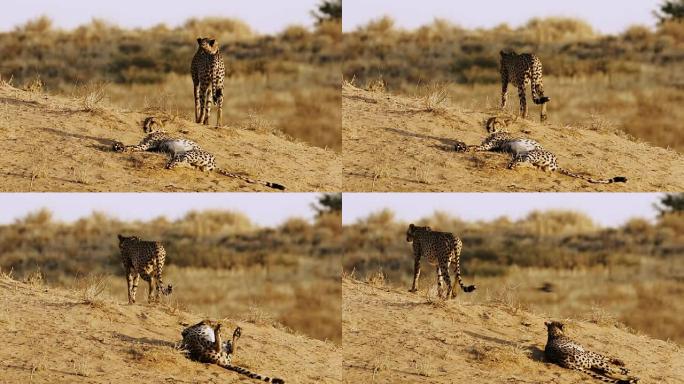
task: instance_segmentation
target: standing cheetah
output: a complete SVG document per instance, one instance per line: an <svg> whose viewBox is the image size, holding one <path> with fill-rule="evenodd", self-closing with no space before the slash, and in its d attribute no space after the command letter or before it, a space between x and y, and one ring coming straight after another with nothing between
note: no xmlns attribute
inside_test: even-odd
<svg viewBox="0 0 684 384"><path fill-rule="evenodd" d="M628 376L629 370L624 367L624 363L618 359L612 359L590 351L585 350L580 344L576 343L564 335L563 330L563 324L559 322L554 321L550 322L544 322L547 328L548 336L547 343L545 347L545 356L547 361L554 363L566 368L578 370L606 383L623 384L630 384L637 383L640 378ZM616 378L616 376L621 376L624 378Z"/></svg>
<svg viewBox="0 0 684 384"><path fill-rule="evenodd" d="M168 295L172 293L172 286L170 283L165 289L162 277L162 272L165 261L166 252L161 242L151 241L143 241L134 236L126 237L119 234L118 237L122 264L127 277L128 295L129 304L135 303L136 294L139 277L148 282L149 286L148 299L149 302L158 301L161 294ZM152 297L153 287L153 280L156 293L154 298Z"/></svg>
<svg viewBox="0 0 684 384"><path fill-rule="evenodd" d="M620 182L625 183L627 182L627 177L619 176L607 179L596 179L575 173L560 167L557 164L557 156L551 152L541 149L535 149L527 152L516 154L511 161L508 166L509 169L514 169L519 166L524 165L530 165L543 170L544 171L556 171L564 175L577 178L582 179L591 183L604 184L608 184Z"/></svg>
<svg viewBox="0 0 684 384"><path fill-rule="evenodd" d="M502 85L501 109L506 107L508 91L508 84L510 83L517 87L520 101L520 113L523 118L527 118L528 110L526 100L525 89L526 85L531 84L532 97L535 104L540 104L541 108L540 121L545 121L547 117L546 110L546 103L550 101L550 97L544 96L543 85L542 64L540 59L535 54L508 52L500 51L501 60L500 61L501 66L500 70Z"/></svg>
<svg viewBox="0 0 684 384"><path fill-rule="evenodd" d="M247 376L253 379L261 380L270 383L283 384L284 380L277 378L272 378L255 373L243 368L231 364L232 357L235 352L237 341L241 335L241 328L237 327L233 334L232 340L221 343L221 324L212 322L208 320L204 320L194 325L186 328L182 332L183 339L179 347L184 350L190 359L206 363L216 364L224 368Z"/></svg>
<svg viewBox="0 0 684 384"><path fill-rule="evenodd" d="M462 248L462 241L451 233L432 231L430 227L421 227L410 224L406 234L406 242L413 242L414 264L414 275L412 287L409 292L417 292L417 283L420 273L420 260L422 256L426 257L429 263L436 266L437 270L438 290L438 296L442 297L442 282L446 282L447 290L445 298L455 297L455 290L452 286L449 274L449 266L455 261L455 269L456 279L464 292L471 292L476 289L475 285L465 286L462 281L460 270L460 255Z"/></svg>
<svg viewBox="0 0 684 384"><path fill-rule="evenodd" d="M161 123L156 117L147 117L143 123L143 130L147 135L136 145L125 145L119 142L115 142L112 148L115 152L120 152L157 151L173 155L195 149L201 149L198 144L190 140L182 138L176 138L171 136L164 131Z"/></svg>
<svg viewBox="0 0 684 384"><path fill-rule="evenodd" d="M172 169L178 166L185 166L199 169L202 171L214 171L225 176L241 179L249 183L263 185L274 189L285 190L284 186L276 183L265 181L252 179L248 177L230 172L216 166L215 157L214 155L204 150L196 149L174 155L169 161L166 166L167 169Z"/></svg>
<svg viewBox="0 0 684 384"><path fill-rule="evenodd" d="M215 39L203 38L197 38L198 48L191 62L191 74L193 82L195 107L195 122L207 125L210 113L211 105L209 98L210 91L213 102L217 107L217 126L221 125L222 118L223 88L225 72L225 65L220 52L219 46Z"/></svg>

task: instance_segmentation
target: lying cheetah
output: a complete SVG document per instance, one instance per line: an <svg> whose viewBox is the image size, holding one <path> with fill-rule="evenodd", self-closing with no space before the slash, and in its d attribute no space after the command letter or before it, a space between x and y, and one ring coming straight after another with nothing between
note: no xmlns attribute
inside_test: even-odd
<svg viewBox="0 0 684 384"><path fill-rule="evenodd" d="M214 155L206 151L198 149L194 149L186 152L175 154L169 161L166 166L167 169L172 169L178 166L186 166L199 169L202 171L215 171L220 174L230 177L237 178L253 184L260 184L274 189L285 190L285 187L279 184L266 181L252 179L245 176L229 172L216 166L215 157Z"/></svg>
<svg viewBox="0 0 684 384"><path fill-rule="evenodd" d="M225 71L225 65L220 52L219 46L215 39L203 38L197 38L198 48L191 62L191 75L193 83L195 106L195 122L207 125L210 113L211 103L209 99L209 93L217 108L217 126L221 126L222 116L223 90Z"/></svg>
<svg viewBox="0 0 684 384"><path fill-rule="evenodd" d="M515 155L509 164L507 169L514 169L522 165L530 165L543 170L544 171L555 171L568 176L582 179L591 183L604 184L608 184L620 182L627 183L627 177L619 176L607 179L595 179L591 177L574 173L558 166L556 156L552 152L540 149L533 150Z"/></svg>
<svg viewBox="0 0 684 384"><path fill-rule="evenodd" d="M534 103L542 106L541 108L540 121L545 121L547 117L546 110L546 103L550 101L550 98L544 95L543 84L542 64L540 59L536 55L527 53L519 54L512 52L508 52L500 51L500 55L502 90L501 107L502 109L506 107L509 83L517 87L520 101L520 114L523 118L527 118L528 110L525 92L525 87L530 84Z"/></svg>
<svg viewBox="0 0 684 384"><path fill-rule="evenodd" d="M442 297L442 282L446 282L447 290L445 298L455 297L455 287L452 287L449 272L450 263L455 262L455 269L456 279L461 288L465 292L471 292L476 289L476 285L465 286L462 281L460 270L460 255L462 248L462 241L451 233L432 231L430 227L421 227L410 224L406 234L406 242L413 242L414 264L414 275L412 288L408 291L413 292L417 292L417 283L420 273L420 261L421 257L426 257L429 263L435 265L437 269L438 291L438 296Z"/></svg>
<svg viewBox="0 0 684 384"><path fill-rule="evenodd" d="M130 152L153 151L165 153L172 155L195 149L201 149L199 145L193 141L182 138L175 138L163 131L163 126L157 118L153 117L147 117L143 123L143 129L147 136L143 138L139 144L135 145L125 145L119 142L114 143L112 149L116 152Z"/></svg>
<svg viewBox="0 0 684 384"><path fill-rule="evenodd" d="M221 338L221 324L212 322L208 320L204 320L194 325L186 328L182 332L183 339L180 344L180 348L184 350L190 359L206 363L216 364L224 368L247 376L253 379L261 380L265 382L280 384L284 383L284 380L277 378L272 378L255 373L244 368L232 365L231 361L236 349L236 344L241 334L241 328L237 327L233 333L232 340L223 342Z"/></svg>
<svg viewBox="0 0 684 384"><path fill-rule="evenodd" d="M164 288L164 284L162 278L162 272L165 261L166 252L161 242L153 241L143 241L134 236L126 237L118 235L121 259L127 280L129 305L135 303L138 281L139 277L148 282L149 286L148 299L149 302L158 301L161 294L167 295L171 294L173 289L171 284ZM153 287L153 281L156 293L154 298L152 297Z"/></svg>
<svg viewBox="0 0 684 384"><path fill-rule="evenodd" d="M623 384L628 384L637 383L640 378L628 376L629 371L619 359L612 359L590 351L585 350L580 344L576 343L564 335L563 330L563 324L559 322L554 321L545 323L548 333L548 338L545 350L545 356L547 361L557 364L565 368L578 370L606 383ZM620 375L624 378L615 378Z"/></svg>
<svg viewBox="0 0 684 384"><path fill-rule="evenodd" d="M619 176L608 179L598 179L578 174L562 168L557 165L557 157L551 152L546 150L536 141L531 139L515 137L509 133L504 131L500 131L491 134L479 145L473 145L469 146L460 141L456 141L453 148L456 152L479 151L491 151L508 153L512 155L512 159L508 165L508 169L514 169L519 166L524 165L530 165L541 169L545 171L555 171L568 176L579 178L591 183L606 184L621 182L627 182L627 177Z"/></svg>

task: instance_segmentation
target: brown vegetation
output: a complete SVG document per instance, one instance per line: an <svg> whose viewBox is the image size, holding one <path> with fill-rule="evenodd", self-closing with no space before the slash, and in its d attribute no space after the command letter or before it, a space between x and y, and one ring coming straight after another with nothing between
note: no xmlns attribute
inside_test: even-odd
<svg viewBox="0 0 684 384"><path fill-rule="evenodd" d="M189 66L196 47L196 37L211 36L218 40L227 65L228 73L225 86L224 124L230 127L245 125L258 116L264 129L274 129L316 146L341 150L339 104L340 43L341 32L340 23L328 22L320 24L315 31L293 25L277 36L256 35L249 26L238 20L217 18L191 19L174 29L164 25L144 29L126 29L98 20L68 31L53 28L50 20L43 17L26 23L13 31L0 34L0 77L13 80L13 84L29 89L36 89L36 80L40 80L42 90L49 93L71 95L84 84L107 83L106 98L119 107L135 110L170 114L188 120L193 120L194 108Z"/></svg>
<svg viewBox="0 0 684 384"><path fill-rule="evenodd" d="M455 96L451 87L435 84L421 88L421 93L413 96L399 95L361 89L363 82L345 82L342 90L343 138L344 142L343 163L344 187L346 191L431 192L457 191L462 192L552 192L585 191L678 192L684 189L684 155L640 141L619 130L609 121L596 117L590 125L573 126L554 123L538 124L539 108L535 105L530 109L535 121L521 119L501 111L493 102L489 107L477 104L467 105L468 91ZM629 182L614 184L592 184L580 179L528 168L512 170L506 169L511 157L507 154L487 152L472 153L455 153L454 144L458 141L473 145L481 143L486 136L485 123L492 116L511 117L512 123L506 129L514 135L534 139L557 156L559 165L577 172L599 177L626 176Z"/></svg>
<svg viewBox="0 0 684 384"><path fill-rule="evenodd" d="M684 98L683 64L684 60L684 23L665 22L654 32L645 27L633 26L620 35L600 35L583 21L559 18L535 19L516 29L504 24L491 29L466 30L441 19L411 31L397 29L390 18L381 18L344 35L344 77L362 85L382 75L390 92L420 97L425 84L450 84L447 89L455 106L480 110L497 107L500 99L499 50L513 49L519 52L533 52L540 56L544 65L546 94L552 98L549 108L550 123L577 126L592 126L596 120L607 121L615 128L656 145L681 151L684 147L683 115L680 106ZM517 113L517 99L507 107Z"/></svg>
<svg viewBox="0 0 684 384"><path fill-rule="evenodd" d="M421 293L411 294L402 289L362 282L351 278L343 278L343 363L345 383L519 383L594 384L598 382L585 374L560 367L545 361L543 351L547 336L544 322L550 319L549 315L534 313L507 303L504 295L483 300L475 294L461 295L456 300L440 301ZM642 382L679 383L684 371L681 347L676 344L636 334L622 325L588 320L564 319L568 335L590 350L621 359Z"/></svg>
<svg viewBox="0 0 684 384"><path fill-rule="evenodd" d="M466 222L444 213L437 213L416 223L420 225L429 225L436 230L452 232L462 238L464 245L460 261L465 284L477 284L478 292L461 295L477 302L493 297L505 297L506 302L558 317L568 317L592 319L601 318L619 321L637 330L659 338L684 342L684 326L674 315L684 310L679 296L684 292L681 276L684 271L684 233L681 229L684 217L676 214L666 215L654 225L643 219L633 219L620 228L601 228L579 212L533 212L524 219L513 221L505 217L486 222ZM413 258L410 244L405 242L406 223L395 220L392 212L386 210L372 214L355 224L343 227L345 243L343 266L344 272L362 280L375 281L381 272L383 284L409 290L413 275ZM423 292L434 291L436 282L433 268L425 264L420 283Z"/></svg>
<svg viewBox="0 0 684 384"><path fill-rule="evenodd" d="M119 383L137 381L154 383L165 382L210 382L254 384L254 380L214 365L208 365L188 360L176 346L183 328L205 318L206 314L193 313L180 309L173 303L150 306L145 304L129 305L103 294L87 297L83 292L96 290L96 283L85 281L75 290L56 288L36 280L31 283L23 283L9 278L3 269L0 273L0 336L4 343L0 351L0 383ZM239 325L242 329L242 336L233 363L260 373L283 378L288 383L339 383L342 379L341 356L334 344L295 334L279 325L266 324L255 317L244 317L231 312L214 318L230 330Z"/></svg>
<svg viewBox="0 0 684 384"><path fill-rule="evenodd" d="M146 222L123 222L99 213L68 223L54 221L49 211L41 210L11 224L0 226L0 268L21 280L29 281L37 279L51 286L82 287L84 281L96 277L100 285L94 291L105 292L122 303L126 302L126 283L120 261L117 234L132 235L163 241L168 254L164 280L174 284L174 294L168 299L170 303L214 317L230 316L250 319L268 324L281 324L316 338L340 343L340 290L341 230L339 217L321 216L314 225L300 219L292 219L278 228L260 228L251 223L247 217L239 213L221 211L193 212L178 220L170 221L162 217ZM146 302L147 287L143 283L139 290L139 302ZM93 292L85 292L86 296L93 296Z"/></svg>

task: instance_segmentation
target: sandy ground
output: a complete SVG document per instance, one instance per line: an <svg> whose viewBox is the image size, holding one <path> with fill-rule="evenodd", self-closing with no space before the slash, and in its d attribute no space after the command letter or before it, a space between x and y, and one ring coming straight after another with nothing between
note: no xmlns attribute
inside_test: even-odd
<svg viewBox="0 0 684 384"><path fill-rule="evenodd" d="M206 174L190 169L165 170L166 155L154 153L121 154L110 151L113 140L135 145L145 136L140 125L146 114L107 107L98 107L92 111L85 111L82 102L66 98L28 92L7 86L0 86L0 144L4 150L0 153L0 173L3 179L0 191L71 191L75 192L98 191L122 192L131 191L276 191L271 189L214 173ZM341 156L331 151L292 141L273 134L231 127L214 128L180 120L172 121L164 128L170 133L196 141L205 149L216 155L218 166L234 172L243 172L252 177L285 185L288 191L339 191L341 187Z"/></svg>
<svg viewBox="0 0 684 384"><path fill-rule="evenodd" d="M619 192L648 191L684 191L684 157L677 152L634 141L616 133L539 123L539 107L531 106L530 113L534 120L518 120L507 128L512 133L535 139L558 156L560 166L576 172L599 177L626 176L629 183L608 185L590 184L582 180L555 173L546 173L530 168L523 168L512 171L505 168L511 156L499 153L457 153L452 151L454 139L470 144L479 144L487 135L484 125L486 119L497 114L496 110L483 112L456 108L447 103L429 112L423 102L405 97L366 91L344 84L342 92L344 187L346 191L452 191L456 192L479 191L515 192L520 191L596 191ZM553 114L553 105L549 103L549 113Z"/></svg>
<svg viewBox="0 0 684 384"><path fill-rule="evenodd" d="M477 291L466 299L463 292L455 299L448 302L429 300L423 291L413 294L400 290L372 286L346 277L343 281L343 325L344 383L351 383L540 383L569 384L598 382L588 376L544 362L543 351L547 337L544 317L501 304L482 305L473 303ZM641 378L641 383L684 383L684 352L675 344L630 333L613 325L601 325L577 321L566 321L566 333L587 348L600 353L621 358L635 375Z"/></svg>
<svg viewBox="0 0 684 384"><path fill-rule="evenodd" d="M97 299L92 303L86 303L81 295L74 292L22 283L0 276L0 339L4 340L0 353L0 383L123 383L127 382L176 383L258 383L253 380L216 366L198 363L188 360L174 347L185 324L195 324L202 316L185 312L163 305L153 307L146 304L130 305L105 299ZM253 370L259 373L283 378L286 383L339 383L342 375L340 350L332 344L289 333L271 326L255 324L234 319L220 319L225 327L232 330L237 324L244 329L233 363Z"/></svg>

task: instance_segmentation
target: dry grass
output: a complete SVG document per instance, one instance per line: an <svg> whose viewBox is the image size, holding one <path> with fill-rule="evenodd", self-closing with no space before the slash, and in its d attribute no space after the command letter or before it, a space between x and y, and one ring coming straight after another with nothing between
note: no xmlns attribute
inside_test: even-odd
<svg viewBox="0 0 684 384"><path fill-rule="evenodd" d="M239 126L251 111L256 111L265 119L273 122L273 129L312 145L341 151L341 124L339 87L341 27L339 23L322 23L313 31L300 26L290 26L280 34L269 36L257 34L241 20L218 18L190 19L184 25L174 28L162 25L144 29L126 29L97 20L72 30L56 30L50 19L43 17L28 22L12 31L0 33L0 50L7 53L0 58L1 79L14 79L32 93L43 92L78 96L82 112L94 112L107 103L130 110L163 113L189 121L195 119L189 64L197 46L195 40L199 36L211 36L217 39L228 67L224 93L224 123L226 127ZM89 60L81 60L85 53Z"/></svg>
<svg viewBox="0 0 684 384"><path fill-rule="evenodd" d="M684 100L684 79L681 74L684 44L682 23L665 23L654 32L642 27L633 27L618 36L600 35L582 20L559 18L532 19L525 25L515 28L504 25L489 29L466 30L441 19L413 30L396 29L392 19L385 17L373 21L345 35L343 76L364 84L379 78L386 80L388 92L422 98L422 109L426 111L441 111L445 106L480 111L497 109L500 102L499 51L513 49L519 52L534 52L542 59L545 73L545 93L552 98L548 105L550 122L575 127L589 126L603 129L604 121L611 122L610 130L619 131L662 147L684 151L684 136L680 122L684 118L680 106ZM517 113L517 93L509 90L509 111ZM425 94L423 90L432 87L439 89ZM530 113L538 114L534 105Z"/></svg>
<svg viewBox="0 0 684 384"><path fill-rule="evenodd" d="M526 218L514 221L502 218L488 222L466 222L440 212L415 223L458 234L464 244L461 262L464 283L477 285L476 294L457 293L458 303L483 303L516 315L526 311L541 313L557 318L580 318L599 325L622 325L660 339L684 343L684 326L675 318L684 308L680 308L678 296L684 293L684 284L679 277L684 271L681 255L684 248L684 238L678 234L682 218L676 215L665 216L655 225L644 220L633 219L620 228L601 228L584 215L569 211L544 211L530 213ZM403 240L408 223L398 222L391 211L383 210L372 214L355 224L344 226L346 248L343 264L347 276L358 275L374 287L404 291L411 287L414 265L410 245ZM423 261L418 294L434 308L442 308L445 304L436 299L436 275L434 267Z"/></svg>

